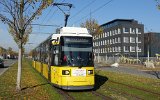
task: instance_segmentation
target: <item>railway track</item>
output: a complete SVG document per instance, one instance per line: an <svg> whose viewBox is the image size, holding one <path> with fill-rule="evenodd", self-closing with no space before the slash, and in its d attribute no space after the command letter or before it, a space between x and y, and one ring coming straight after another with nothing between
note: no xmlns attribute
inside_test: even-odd
<svg viewBox="0 0 160 100"><path fill-rule="evenodd" d="M111 97L107 96L95 91L91 91L92 94L97 96L101 98L103 100L113 100Z"/></svg>
<svg viewBox="0 0 160 100"><path fill-rule="evenodd" d="M121 93L121 95L125 96L130 97L136 100L144 100L144 99L136 95L132 94L129 93L115 88L111 87L110 86L109 90L114 91L116 93Z"/></svg>
<svg viewBox="0 0 160 100"><path fill-rule="evenodd" d="M63 96L65 100L76 100L73 98L74 97L70 95L67 91L59 89L53 86L54 90L56 90L59 94Z"/></svg>
<svg viewBox="0 0 160 100"><path fill-rule="evenodd" d="M64 90L63 90L53 87L57 92L65 98L65 100L75 100L75 98L68 93L70 92L68 92ZM95 91L91 91L87 92L90 93L102 99L103 100L113 100L111 97L104 95ZM79 93L81 93L80 91Z"/></svg>
<svg viewBox="0 0 160 100"><path fill-rule="evenodd" d="M152 94L159 96L160 96L160 93L157 93L143 88L137 87L130 85L122 83L109 80L109 82L116 84L119 84L127 87L130 88L139 90Z"/></svg>

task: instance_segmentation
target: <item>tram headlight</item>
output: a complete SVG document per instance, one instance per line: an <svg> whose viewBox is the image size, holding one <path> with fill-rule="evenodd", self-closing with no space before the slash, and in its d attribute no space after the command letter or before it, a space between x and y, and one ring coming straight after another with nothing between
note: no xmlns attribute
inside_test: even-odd
<svg viewBox="0 0 160 100"><path fill-rule="evenodd" d="M88 70L88 75L93 74L93 70Z"/></svg>
<svg viewBox="0 0 160 100"><path fill-rule="evenodd" d="M69 75L70 73L70 71L68 70L62 70L62 75Z"/></svg>

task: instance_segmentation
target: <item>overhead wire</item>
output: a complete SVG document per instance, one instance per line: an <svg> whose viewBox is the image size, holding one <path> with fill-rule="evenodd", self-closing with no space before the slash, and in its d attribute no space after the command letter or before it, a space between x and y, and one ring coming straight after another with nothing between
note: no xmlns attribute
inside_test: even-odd
<svg viewBox="0 0 160 100"><path fill-rule="evenodd" d="M52 14L53 15L49 17L46 22L45 21L48 15L50 15L51 12L53 8L52 6L49 11L46 16L45 16L43 21L42 22L41 24L33 24L31 25L38 25L39 26L39 30L40 30L40 26L46 26L59 27L61 25L46 25L42 24L43 23L49 22L47 21L51 20L49 19L52 18L54 14L58 11L58 7ZM44 34L45 34L47 33L37 32L32 32L31 34L39 33ZM36 35L38 34L34 35L34 37L38 37ZM64 0L60 1L62 2L66 1ZM36 39L34 39L33 42L34 43ZM50 34L52 33L48 33L46 34Z"/></svg>
<svg viewBox="0 0 160 100"><path fill-rule="evenodd" d="M95 13L99 10L113 1L114 0L109 0L111 1L108 1L94 10L91 12L90 13L94 14ZM91 14L87 14L87 15L78 20L73 23L74 24L75 24L80 21L84 19L85 18Z"/></svg>
<svg viewBox="0 0 160 100"><path fill-rule="evenodd" d="M85 9L92 5L96 0L90 2L89 3L76 13L72 16L68 19L71 19L75 17L81 13L83 10L84 12L84 8Z"/></svg>
<svg viewBox="0 0 160 100"><path fill-rule="evenodd" d="M43 24L45 20L50 13L53 8L52 6L49 11L44 18L44 20L40 23Z"/></svg>
<svg viewBox="0 0 160 100"><path fill-rule="evenodd" d="M52 18L58 10L58 7L52 14L49 18L48 16L48 19L46 21L47 23L50 19L51 18ZM60 2L62 2L66 1L64 0L62 1Z"/></svg>
<svg viewBox="0 0 160 100"><path fill-rule="evenodd" d="M51 17L48 18L47 21L45 21L48 15L50 15L51 12L53 7L50 8L49 12L45 15L45 17L43 17L44 18L43 21L41 22L41 24L36 24L40 26L44 26L44 24L43 23L45 22L45 23L48 22ZM53 12L52 17L56 13L58 9L57 9ZM62 0L61 2L64 2L65 0ZM42 24L43 24L43 25ZM47 26L47 25L46 25ZM40 30L40 29L39 30Z"/></svg>

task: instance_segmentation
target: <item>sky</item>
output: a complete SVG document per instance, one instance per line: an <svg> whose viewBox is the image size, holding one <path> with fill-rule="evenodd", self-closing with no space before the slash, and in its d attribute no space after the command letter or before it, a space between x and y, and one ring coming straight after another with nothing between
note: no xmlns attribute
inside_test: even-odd
<svg viewBox="0 0 160 100"><path fill-rule="evenodd" d="M69 13L70 15L67 26L74 26L79 27L81 23L85 22L86 19L93 18L97 20L99 24L100 25L106 23L115 19L134 19L138 21L140 23L144 24L144 31L146 32L150 31L155 32L160 32L160 10L157 9L155 0L55 0L55 2L60 3L65 2L63 3L68 3L73 4L73 6L70 10L70 12L68 7L61 7L61 9L63 9L65 13ZM64 26L64 15L62 11L60 10L55 6L51 6L44 10L41 16L40 16L35 20L33 22L34 24L53 25L57 25L61 27ZM59 27L51 26L39 26L33 25L32 32L30 35L29 40L25 47L26 48L26 52L28 52L32 49L33 49L44 40L53 33L55 33L55 29ZM0 46L1 46L7 49L9 47L13 48L14 51L18 51L18 48L12 37L8 32L8 28L7 25L6 25L1 22L0 23Z"/></svg>

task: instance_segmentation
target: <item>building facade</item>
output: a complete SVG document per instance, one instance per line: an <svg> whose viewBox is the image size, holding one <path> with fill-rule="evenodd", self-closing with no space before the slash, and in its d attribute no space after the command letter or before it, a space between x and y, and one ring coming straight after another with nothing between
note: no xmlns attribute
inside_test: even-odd
<svg viewBox="0 0 160 100"><path fill-rule="evenodd" d="M157 55L155 54L160 54L160 42L159 44L160 38L160 33L152 32L147 32L149 33L145 33L144 36L144 56L147 57L148 55L148 50L149 52L149 57L154 57Z"/></svg>
<svg viewBox="0 0 160 100"><path fill-rule="evenodd" d="M144 26L143 24L139 24L138 21L131 19L116 19L114 20L109 22L101 25L101 28L104 30L102 34L99 34L93 35L93 50L96 56L105 57L103 58L107 57L120 55L133 57L142 56L144 55Z"/></svg>

